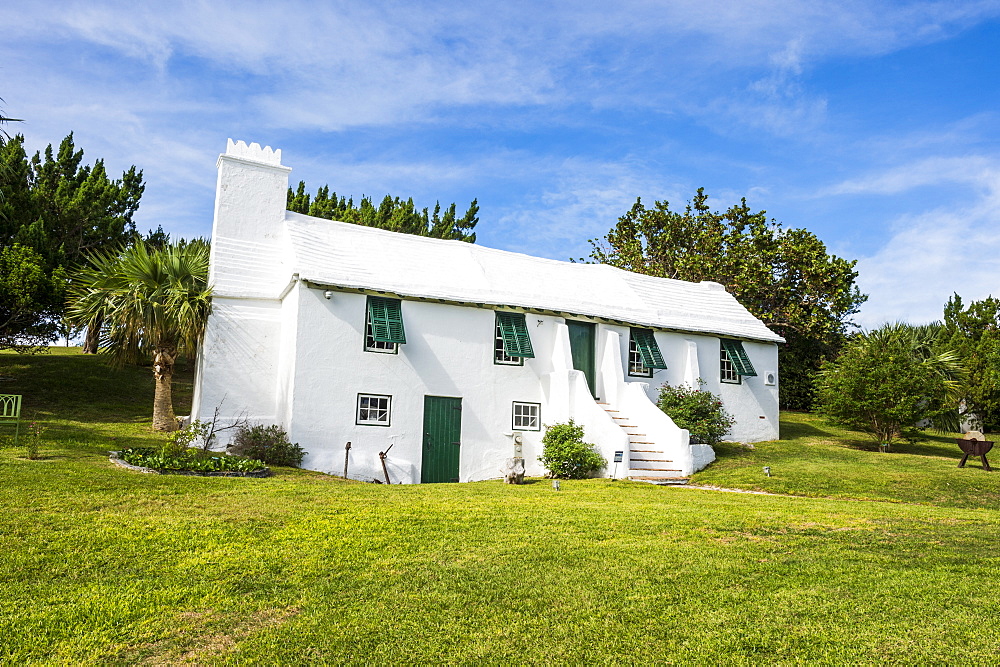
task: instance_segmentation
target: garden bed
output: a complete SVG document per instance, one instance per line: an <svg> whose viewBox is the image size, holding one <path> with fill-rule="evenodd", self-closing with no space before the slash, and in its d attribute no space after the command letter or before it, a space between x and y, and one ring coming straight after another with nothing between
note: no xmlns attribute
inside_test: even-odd
<svg viewBox="0 0 1000 667"><path fill-rule="evenodd" d="M169 475L203 476L208 477L243 477L262 478L270 476L270 469L267 467L257 470L244 472L240 471L205 471L161 469L139 466L131 464L119 458L120 451L109 451L109 460L113 463L119 466L133 471L152 474Z"/></svg>

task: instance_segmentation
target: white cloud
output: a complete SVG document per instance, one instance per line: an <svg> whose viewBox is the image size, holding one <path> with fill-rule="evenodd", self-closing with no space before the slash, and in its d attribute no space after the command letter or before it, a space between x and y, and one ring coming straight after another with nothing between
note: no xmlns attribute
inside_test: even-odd
<svg viewBox="0 0 1000 667"><path fill-rule="evenodd" d="M959 183L971 185L989 191L997 189L997 176L1000 165L994 158L974 155L957 157L930 157L880 173L867 175L859 179L848 180L821 190L818 196L865 194L896 194L924 186L946 183Z"/></svg>
<svg viewBox="0 0 1000 667"><path fill-rule="evenodd" d="M899 168L867 180L846 183L830 190L837 193L872 193L893 194L940 183L964 183L975 187L977 193L961 205L947 204L921 214L902 216L892 222L893 235L884 246L871 256L863 258L857 263L861 290L871 295L857 320L869 329L885 321L899 320L919 323L940 319L944 303L956 291L967 301L1000 294L1000 161L980 156L966 158L947 158L929 159L907 168Z"/></svg>
<svg viewBox="0 0 1000 667"><path fill-rule="evenodd" d="M251 83L237 94L258 104L269 124L278 127L313 127L325 130L410 121L431 116L435 109L477 104L528 105L598 99L601 105L644 105L700 113L720 109L726 123L745 116L750 125L788 134L795 125L822 121L826 102L803 94L794 83L805 67L823 57L880 53L940 39L1000 10L998 2L933 2L875 7L861 0L805 2L795 0L634 2L611 4L594 0L563 8L527 3L469 3L444 10L433 4L386 5L366 2L339 2L334 5L300 2L180 2L169 5L104 2L50 2L10 14L7 34L20 42L31 39L68 43L78 40L109 49L164 72L186 58L201 58L217 77L239 72L251 75ZM718 88L706 87L708 71L751 76L719 97ZM691 95L713 102L690 104Z"/></svg>
<svg viewBox="0 0 1000 667"><path fill-rule="evenodd" d="M578 159L561 161L545 161L530 166L528 172L521 174L546 184L533 190L541 193L501 212L497 220L493 246L562 260L585 257L591 248L586 239L603 237L632 206L637 196L642 196L645 205L651 205L654 198L669 200L674 207L689 199L693 191L690 186L673 183L665 184L662 178L640 165L627 160L609 163Z"/></svg>

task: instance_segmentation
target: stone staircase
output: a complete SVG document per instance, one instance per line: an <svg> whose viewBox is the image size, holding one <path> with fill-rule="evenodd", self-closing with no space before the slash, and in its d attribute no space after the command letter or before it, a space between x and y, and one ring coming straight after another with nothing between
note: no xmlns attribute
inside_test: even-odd
<svg viewBox="0 0 1000 667"><path fill-rule="evenodd" d="M656 484L686 484L688 478L681 476L681 470L668 458L664 451L647 437L636 424L631 423L630 419L609 404L597 402L629 437L629 479Z"/></svg>

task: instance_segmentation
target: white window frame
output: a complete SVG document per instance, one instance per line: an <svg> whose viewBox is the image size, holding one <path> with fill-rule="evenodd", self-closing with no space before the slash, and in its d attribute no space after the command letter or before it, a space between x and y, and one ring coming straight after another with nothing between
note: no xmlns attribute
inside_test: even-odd
<svg viewBox="0 0 1000 667"><path fill-rule="evenodd" d="M494 365L524 366L524 357L512 357L507 355L501 331L499 318L496 318L495 325L494 358Z"/></svg>
<svg viewBox="0 0 1000 667"><path fill-rule="evenodd" d="M391 426L391 395L384 395L359 393L357 398L356 411L356 425ZM373 419L372 412L376 413ZM364 418L361 412L364 411Z"/></svg>
<svg viewBox="0 0 1000 667"><path fill-rule="evenodd" d="M371 319L368 315L367 308L365 308L365 352L379 352L383 354L399 354L399 343L387 343L384 341L376 340L372 333L372 323Z"/></svg>
<svg viewBox="0 0 1000 667"><path fill-rule="evenodd" d="M512 430L519 431L540 431L541 427L540 410L540 403L514 401L512 407Z"/></svg>
<svg viewBox="0 0 1000 667"><path fill-rule="evenodd" d="M366 313L365 317L366 321L365 334L365 351L388 354L398 354L398 343L378 341L374 340L370 315L366 305Z"/></svg>
<svg viewBox="0 0 1000 667"><path fill-rule="evenodd" d="M736 372L736 369L725 348L720 341L720 381L724 383L737 384L742 384L742 376Z"/></svg>
<svg viewBox="0 0 1000 667"><path fill-rule="evenodd" d="M654 369L645 367L642 362L642 357L634 338L630 333L629 338L628 361L628 375L635 377L644 377L649 378L653 377Z"/></svg>

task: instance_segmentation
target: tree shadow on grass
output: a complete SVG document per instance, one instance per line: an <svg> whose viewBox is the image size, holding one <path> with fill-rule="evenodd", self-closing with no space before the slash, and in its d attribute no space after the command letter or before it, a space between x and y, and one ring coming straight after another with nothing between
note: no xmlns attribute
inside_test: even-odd
<svg viewBox="0 0 1000 667"><path fill-rule="evenodd" d="M828 437L834 435L831 431L821 429L810 423L782 421L780 425L780 440L788 440L806 437Z"/></svg>

